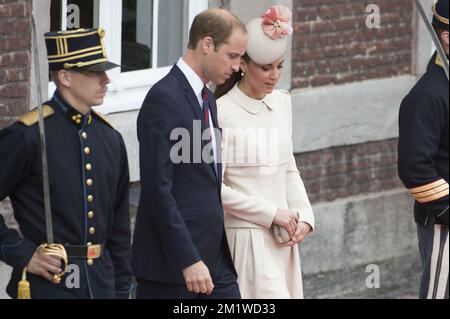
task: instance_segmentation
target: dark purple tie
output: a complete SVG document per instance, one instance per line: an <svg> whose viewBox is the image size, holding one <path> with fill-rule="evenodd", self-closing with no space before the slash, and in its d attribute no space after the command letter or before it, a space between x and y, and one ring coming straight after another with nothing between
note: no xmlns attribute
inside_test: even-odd
<svg viewBox="0 0 450 319"><path fill-rule="evenodd" d="M206 86L207 85L205 85L202 91L203 111L203 119L202 119L205 131L206 130L208 130L209 135L208 136L208 140L212 139L211 138L211 131L209 119L209 115L210 111L209 112L208 94L208 90Z"/></svg>

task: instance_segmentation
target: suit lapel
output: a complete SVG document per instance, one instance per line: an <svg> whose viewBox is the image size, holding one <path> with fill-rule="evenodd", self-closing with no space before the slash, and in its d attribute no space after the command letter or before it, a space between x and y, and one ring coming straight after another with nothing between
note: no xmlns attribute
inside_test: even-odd
<svg viewBox="0 0 450 319"><path fill-rule="evenodd" d="M181 70L180 70L176 64L172 69L171 73L172 72L179 82L181 87L185 90L186 99L189 103L194 113L197 120L202 120L202 114L200 106L193 90L189 82ZM220 141L221 136L216 136L216 146L215 150L220 153L216 155L218 155L219 163L217 163L217 174L215 168L214 163L209 165L218 183L220 190L222 181L222 165L220 164L221 140ZM217 106L214 98L210 92L208 92L208 101L209 105L214 128L218 129ZM202 150L204 146L204 144L202 140ZM219 174L219 176L216 175Z"/></svg>
<svg viewBox="0 0 450 319"><path fill-rule="evenodd" d="M172 69L171 73L172 72L179 82L181 87L184 89L185 93L186 99L189 103L194 113L197 120L200 120L202 117L201 110L199 105L198 100L189 82L183 73L178 67L176 64Z"/></svg>

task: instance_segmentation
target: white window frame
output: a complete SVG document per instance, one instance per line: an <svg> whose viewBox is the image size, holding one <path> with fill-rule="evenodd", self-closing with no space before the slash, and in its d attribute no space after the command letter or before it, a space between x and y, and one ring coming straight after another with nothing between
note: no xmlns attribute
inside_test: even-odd
<svg viewBox="0 0 450 319"><path fill-rule="evenodd" d="M168 74L172 66L126 72L122 72L119 67L107 72L111 80L107 97L105 99L104 104L96 109L103 113L107 114L137 110L141 107L143 101L150 88L163 77ZM109 60L116 63L121 64L121 58L122 50L121 46L122 26L122 0L95 0L94 9L94 26L106 29L105 46L106 46ZM189 30L196 15L208 8L208 0L189 0ZM153 47L157 49L158 41L158 28L153 27ZM49 96L52 96L56 88L53 82L49 82ZM154 0L153 12L158 12L159 1L165 0ZM67 0L62 0L62 12L67 12ZM66 24L66 15L62 13L62 19L61 24L64 31ZM155 15L153 25L157 27L158 17ZM152 65L156 65L157 56L154 54Z"/></svg>

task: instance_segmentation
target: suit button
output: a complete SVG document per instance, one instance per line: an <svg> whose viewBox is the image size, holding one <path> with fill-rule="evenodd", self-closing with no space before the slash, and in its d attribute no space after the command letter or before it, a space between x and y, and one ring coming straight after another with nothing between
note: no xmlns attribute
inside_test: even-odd
<svg viewBox="0 0 450 319"><path fill-rule="evenodd" d="M87 163L85 167L87 171L91 171L92 169L92 164L88 163L88 165Z"/></svg>
<svg viewBox="0 0 450 319"><path fill-rule="evenodd" d="M94 235L96 231L97 230L93 227L89 228L89 233L92 235Z"/></svg>
<svg viewBox="0 0 450 319"><path fill-rule="evenodd" d="M90 187L91 186L93 185L93 180L92 179L88 179L86 182L86 185Z"/></svg>
<svg viewBox="0 0 450 319"><path fill-rule="evenodd" d="M82 133L82 138L85 140L87 140L88 136L89 135L85 132Z"/></svg>
<svg viewBox="0 0 450 319"><path fill-rule="evenodd" d="M88 202L92 203L94 200L94 196L92 195L88 195L87 199L88 201Z"/></svg>
<svg viewBox="0 0 450 319"><path fill-rule="evenodd" d="M89 211L88 213L88 217L89 219L93 219L95 214L94 213L93 211Z"/></svg>
<svg viewBox="0 0 450 319"><path fill-rule="evenodd" d="M92 152L91 151L89 147L85 147L87 148L84 148L84 152L87 156L88 155Z"/></svg>
<svg viewBox="0 0 450 319"><path fill-rule="evenodd" d="M94 264L94 260L92 259L88 259L87 262L88 265L91 266Z"/></svg>

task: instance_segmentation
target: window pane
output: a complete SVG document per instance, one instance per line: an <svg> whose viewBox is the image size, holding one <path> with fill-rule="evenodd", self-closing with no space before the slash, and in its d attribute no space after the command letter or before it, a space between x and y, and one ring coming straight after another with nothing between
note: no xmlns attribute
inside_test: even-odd
<svg viewBox="0 0 450 319"><path fill-rule="evenodd" d="M131 71L152 68L152 41L153 7L153 0L123 0L122 23L122 72L126 72Z"/></svg>
<svg viewBox="0 0 450 319"><path fill-rule="evenodd" d="M82 28L92 28L94 24L93 22L94 14L94 1L68 0L67 3L67 11L66 15L67 19L67 30ZM51 31L59 31L62 29L61 22L62 0L51 0Z"/></svg>
<svg viewBox="0 0 450 319"><path fill-rule="evenodd" d="M188 0L165 0L159 2L158 31L158 67L163 67L172 65L177 62L182 55L184 49L187 45L188 31Z"/></svg>
<svg viewBox="0 0 450 319"><path fill-rule="evenodd" d="M162 0L158 1L158 48L153 48L154 16L153 9L154 5L154 1L150 0L123 0L122 23L122 72L169 66L175 63L183 53L183 49L187 46L188 30L188 6L189 0ZM157 65L153 65L153 61L157 61Z"/></svg>

